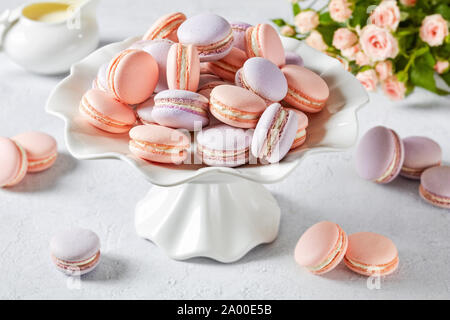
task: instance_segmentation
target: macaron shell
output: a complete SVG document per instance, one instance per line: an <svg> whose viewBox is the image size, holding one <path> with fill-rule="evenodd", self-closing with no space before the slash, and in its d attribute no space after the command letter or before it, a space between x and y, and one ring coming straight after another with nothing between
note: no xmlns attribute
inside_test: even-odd
<svg viewBox="0 0 450 320"><path fill-rule="evenodd" d="M176 13L171 13L163 16L158 19L149 29L144 36L142 40L168 39L178 43L177 31L180 25L186 20L186 16L180 12L174 12Z"/></svg>
<svg viewBox="0 0 450 320"><path fill-rule="evenodd" d="M324 261L334 250L339 238L339 226L335 223L328 221L322 221L312 226L306 230L300 238L295 249L295 260L300 266L311 267L318 265Z"/></svg>
<svg viewBox="0 0 450 320"><path fill-rule="evenodd" d="M228 108L239 111L253 113L260 116L267 106L264 100L257 95L243 88L230 85L222 85L214 88L211 93L210 104L210 111L217 119L232 126L243 128L255 128L258 120L247 120L245 119L239 120L234 117L226 116L215 111L211 101L215 99Z"/></svg>
<svg viewBox="0 0 450 320"><path fill-rule="evenodd" d="M352 234L348 236L348 247L345 256L346 260L350 259L351 261L368 266L384 266L388 268L380 273L382 275L386 275L394 272L398 265L398 262L393 264L396 259L398 260L398 252L394 243L388 238L379 234L371 232L357 232L359 233ZM347 261L344 262L351 270L364 275L370 275L374 273L355 268ZM388 267L389 263L393 266Z"/></svg>
<svg viewBox="0 0 450 320"><path fill-rule="evenodd" d="M292 111L288 111L289 115L288 120L283 129L279 138L278 142L273 149L271 155L266 159L271 163L276 163L282 160L292 147L297 132L298 122L298 116Z"/></svg>
<svg viewBox="0 0 450 320"><path fill-rule="evenodd" d="M20 182L24 177L27 171L27 159L25 150L15 142L8 138L0 137L0 187L7 187L12 186Z"/></svg>
<svg viewBox="0 0 450 320"><path fill-rule="evenodd" d="M424 200L436 206L444 208L450 208L450 166L435 166L437 167L432 167L424 171L421 176L420 194Z"/></svg>
<svg viewBox="0 0 450 320"><path fill-rule="evenodd" d="M197 92L200 75L200 63L197 49L192 45L185 46L181 44L173 44L169 51L167 59L167 81L169 89L187 90ZM181 62L182 56L181 51L185 49L185 61ZM185 84L181 83L180 78L183 73L185 82Z"/></svg>
<svg viewBox="0 0 450 320"><path fill-rule="evenodd" d="M74 228L72 229L64 230L56 234L50 241L50 248L51 254L57 258L68 262L81 261L93 257L100 249L100 239L93 231L82 228Z"/></svg>
<svg viewBox="0 0 450 320"><path fill-rule="evenodd" d="M167 72L167 59L169 51L174 42L167 39L157 39L159 40L154 40L149 44L141 48L148 53L154 58L157 63L159 72L159 79L155 89L153 90L157 93L168 89L166 70Z"/></svg>
<svg viewBox="0 0 450 320"><path fill-rule="evenodd" d="M119 54L113 59L108 68L108 83L110 92L112 92L118 100L131 105L140 103L148 99L153 93L159 79L159 72L157 63L153 57L148 53L142 50L134 49L127 49Z"/></svg>
<svg viewBox="0 0 450 320"><path fill-rule="evenodd" d="M142 103L138 105L136 109L136 113L139 119L145 124L156 123L151 114L152 114L153 108L155 103L154 102L154 96L153 96L149 98L149 99Z"/></svg>
<svg viewBox="0 0 450 320"><path fill-rule="evenodd" d="M113 133L121 133L128 132L132 126L136 121L136 117L134 111L128 106L113 98L103 91L96 89L91 89L85 93L80 104L80 111L87 121L96 127L105 131ZM103 117L124 123L124 125L117 127L103 122L91 113L86 112L83 106L86 101L95 111Z"/></svg>
<svg viewBox="0 0 450 320"><path fill-rule="evenodd" d="M419 179L422 172L427 168L440 165L442 161L442 151L440 146L433 140L426 137L412 136L414 137L408 137L403 139L405 154L402 170L400 174L405 177L413 179Z"/></svg>
<svg viewBox="0 0 450 320"><path fill-rule="evenodd" d="M298 118L298 124L297 133L306 129L308 127L309 121L309 120L306 114L301 111L297 109L291 108L287 108L285 109L291 110L297 114ZM290 150L291 150L295 149L304 144L306 140L306 136L302 139L297 139L297 135L296 133L296 138L295 138Z"/></svg>
<svg viewBox="0 0 450 320"><path fill-rule="evenodd" d="M300 102L296 99L288 92L284 100L289 104L305 112L318 112L322 110L329 96L329 88L325 81L318 75L309 69L295 65L284 65L281 69L287 81L289 90L294 90L305 99L321 104L312 106L308 103L304 102Z"/></svg>
<svg viewBox="0 0 450 320"><path fill-rule="evenodd" d="M250 27L252 27L252 25L244 22L231 22L230 24L233 31L233 37L234 39L233 46L244 51L246 50L245 37L245 31Z"/></svg>
<svg viewBox="0 0 450 320"><path fill-rule="evenodd" d="M255 57L247 60L242 67L241 76L241 80L244 86L245 87L262 97L262 98L271 102L277 102L282 100L286 96L288 88L286 79L278 67L269 60L259 57Z"/></svg>
<svg viewBox="0 0 450 320"><path fill-rule="evenodd" d="M382 126L378 126L367 131L361 139L357 147L355 160L356 162L356 169L359 176L368 180L375 180L379 178L384 174L391 164L397 151L396 148L395 136L391 130Z"/></svg>
<svg viewBox="0 0 450 320"><path fill-rule="evenodd" d="M55 139L51 136L47 134L40 132L33 131L29 131L18 135L13 138L13 140L20 144L25 150L27 154L28 162L28 172L39 172L45 170L49 168L53 165L57 158L57 143ZM41 164L32 164L37 161L45 161Z"/></svg>
<svg viewBox="0 0 450 320"><path fill-rule="evenodd" d="M285 54L283 46L280 37L277 32L271 25L267 24L260 24L246 30L246 50L248 57L252 57L259 56L267 59L271 61L278 66L283 66L285 63ZM259 53L257 56L251 47L251 39L254 29L257 35L257 44L259 49Z"/></svg>
<svg viewBox="0 0 450 320"><path fill-rule="evenodd" d="M222 79L234 82L235 78L236 71L241 68L247 59L247 56L245 52L237 48L232 48L229 54L221 60L209 62L209 69L211 71Z"/></svg>

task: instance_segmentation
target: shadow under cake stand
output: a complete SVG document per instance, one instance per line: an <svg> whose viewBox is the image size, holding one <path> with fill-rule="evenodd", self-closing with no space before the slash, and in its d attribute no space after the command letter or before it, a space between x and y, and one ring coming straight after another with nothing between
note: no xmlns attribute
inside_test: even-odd
<svg viewBox="0 0 450 320"><path fill-rule="evenodd" d="M351 147L356 141L358 129L356 115L357 109L368 101L368 95L357 79L347 72L337 60L319 52L296 40L283 37L283 44L286 50L297 52L303 57L306 66L322 76L330 88L330 96L324 111L311 115L306 143L283 159L280 163L269 165L248 165L236 168L209 167L198 165L162 165L141 160L130 154L128 147L128 134L110 134L95 128L83 120L77 110L82 96L90 87L99 67L140 38L132 38L125 41L111 44L97 50L80 62L72 66L70 75L57 85L47 101L46 111L65 120L65 140L69 152L78 159L100 159L111 158L123 160L137 170L153 185L147 196L136 205L135 224L138 235L152 241L174 259L186 259L194 257L207 257L222 262L235 262L257 245L272 242L277 237L280 219L280 209L275 199L263 185L283 181L309 154L341 150Z"/></svg>

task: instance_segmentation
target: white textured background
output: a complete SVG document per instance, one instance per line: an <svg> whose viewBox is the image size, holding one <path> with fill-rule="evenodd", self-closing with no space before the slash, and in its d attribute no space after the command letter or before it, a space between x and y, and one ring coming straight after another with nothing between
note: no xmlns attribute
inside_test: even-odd
<svg viewBox="0 0 450 320"><path fill-rule="evenodd" d="M0 192L0 298L15 299L76 298L97 298L210 299L214 298L297 299L355 299L450 298L450 211L431 207L423 202L418 195L418 183L400 178L384 187L357 178L353 165L353 149L347 152L312 156L282 183L268 186L278 200L283 212L279 238L272 244L258 247L236 264L225 265L206 259L195 259L184 262L171 261L153 244L137 237L134 230L133 213L136 202L144 196L150 187L139 175L124 163L110 160L94 161L77 161L68 154L64 145L62 121L44 112L46 97L62 77L43 77L26 73L0 53L0 136L11 136L26 130L41 130L57 137L61 155L54 167L45 173L30 175L18 186ZM378 232L391 238L399 248L400 266L396 273L382 279L380 290L369 290L366 285L366 278L350 272L343 265L322 277L310 275L294 263L293 252L297 239L308 226L325 219L337 222L349 233L364 231ZM189 15L211 10L231 20L243 20L252 23L264 22L271 17L290 17L289 3L281 0L186 1L105 0L101 4L98 14L103 44L142 34L159 15L179 9ZM450 99L440 97L419 89L403 102L394 104L382 95L371 95L371 102L358 113L362 133L376 125L383 124L396 129L400 135L426 135L438 141L443 147L445 162L450 163ZM98 233L102 241L103 261L95 271L83 278L78 289L53 267L49 258L48 245L50 237L59 229L75 225L90 228ZM21 0L3 0L0 4L0 11L20 5Z"/></svg>

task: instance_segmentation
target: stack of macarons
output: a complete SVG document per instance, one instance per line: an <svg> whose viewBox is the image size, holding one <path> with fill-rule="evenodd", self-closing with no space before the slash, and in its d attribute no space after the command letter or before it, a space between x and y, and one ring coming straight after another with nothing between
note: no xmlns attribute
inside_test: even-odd
<svg viewBox="0 0 450 320"><path fill-rule="evenodd" d="M310 272L319 276L332 270L342 261L351 270L362 275L369 276L376 275L383 276L393 273L397 268L399 263L398 252L394 243L388 238L382 235L371 232L359 232L347 236L345 232L338 224L328 221L323 221L315 224L306 230L300 238L296 246L294 254L295 261L301 266L306 268Z"/></svg>
<svg viewBox="0 0 450 320"><path fill-rule="evenodd" d="M0 137L0 162L1 166L0 173L0 187L10 187L16 185L21 182L27 173L34 173L43 171L51 167L56 161L58 153L56 140L49 135L41 132L32 131L22 133L11 138Z"/></svg>
<svg viewBox="0 0 450 320"><path fill-rule="evenodd" d="M384 184L391 182L399 175L409 179L417 180L421 181L419 192L422 198L433 205L445 208L450 208L450 167L446 166L441 166L442 160L442 150L438 143L428 137L414 136L408 137L401 139L397 133L392 129L381 126L377 126L366 132L359 142L356 152L356 168L358 175L365 179L373 181L377 183Z"/></svg>
<svg viewBox="0 0 450 320"><path fill-rule="evenodd" d="M84 94L80 103L80 112L89 123L101 130L116 134L130 133L130 151L137 157L150 161L179 164L192 155L206 165L215 166L238 166L248 163L251 155L262 163L274 163L280 161L289 151L301 146L307 139L308 113L320 112L324 107L329 95L328 85L319 75L304 67L302 58L294 53L285 52L280 37L274 28L268 24L252 25L240 22L230 23L222 17L211 13L201 14L188 18L181 12L164 15L152 25L143 38L115 56L110 62L100 67L91 89ZM202 133L196 141L196 151L191 153L191 139L180 136L180 130ZM210 142L211 136L218 141Z"/></svg>

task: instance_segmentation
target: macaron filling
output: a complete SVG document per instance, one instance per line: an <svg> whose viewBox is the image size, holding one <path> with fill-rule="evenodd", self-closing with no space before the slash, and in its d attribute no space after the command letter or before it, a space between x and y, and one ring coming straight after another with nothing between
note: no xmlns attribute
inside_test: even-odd
<svg viewBox="0 0 450 320"><path fill-rule="evenodd" d="M399 260L397 255L394 260L386 264L380 265L369 265L358 262L352 260L346 256L344 258L347 263L352 267L365 273L373 274L376 273L383 273L387 272L393 268L397 265Z"/></svg>
<svg viewBox="0 0 450 320"><path fill-rule="evenodd" d="M288 87L288 95L294 99L296 101L302 104L305 104L311 107L316 107L316 109L321 109L325 102L319 102L313 101L302 95L301 93L294 89L290 87Z"/></svg>
<svg viewBox="0 0 450 320"><path fill-rule="evenodd" d="M188 146L174 146L162 144L157 144L139 140L133 139L134 140L130 140L130 146L143 151L158 154L177 154L181 155L184 151L186 149L190 147Z"/></svg>
<svg viewBox="0 0 450 320"><path fill-rule="evenodd" d="M187 67L188 63L187 59L189 58L187 52L187 47L182 45L178 45L177 59L177 63L179 67L177 69L178 76L177 79L178 84L178 88L183 89L187 88L186 85L188 83L189 75L189 71Z"/></svg>
<svg viewBox="0 0 450 320"><path fill-rule="evenodd" d="M271 155L274 148L278 142L285 126L288 121L289 116L289 112L283 108L280 107L275 116L267 135L262 148L258 157L261 158L269 158Z"/></svg>
<svg viewBox="0 0 450 320"><path fill-rule="evenodd" d="M213 97L211 97L210 101L210 105L214 111L224 117L229 118L233 120L240 121L245 121L247 122L248 120L256 122L259 118L260 117L260 113L251 112L247 112L227 107L219 101Z"/></svg>
<svg viewBox="0 0 450 320"><path fill-rule="evenodd" d="M195 114L206 117L207 113L208 103L204 103L192 100L172 98L164 98L155 100L155 108L168 108L177 109Z"/></svg>
<svg viewBox="0 0 450 320"><path fill-rule="evenodd" d="M196 46L200 56L203 56L208 55L214 53L218 53L226 51L232 44L233 42L233 33L231 29L230 30L226 37L223 39L219 41L212 44L204 45L198 45Z"/></svg>
<svg viewBox="0 0 450 320"><path fill-rule="evenodd" d="M28 159L28 169L31 170L44 166L54 161L57 157L57 152L54 153L48 157L43 159L32 160Z"/></svg>
<svg viewBox="0 0 450 320"><path fill-rule="evenodd" d="M197 152L202 158L206 158L210 160L219 160L225 162L243 160L249 159L249 147L241 150L218 150L210 149L198 144L197 148Z"/></svg>
<svg viewBox="0 0 450 320"><path fill-rule="evenodd" d="M259 37L259 30L261 27L261 25L257 25L257 26L252 28L251 31L251 48L255 56L260 56Z"/></svg>
<svg viewBox="0 0 450 320"><path fill-rule="evenodd" d="M337 243L335 247L335 248L325 260L317 265L309 267L307 267L308 270L312 272L317 272L322 270L328 267L340 254L345 244L345 238L344 233L341 228L339 231L339 235Z"/></svg>
<svg viewBox="0 0 450 320"><path fill-rule="evenodd" d="M20 166L18 171L14 179L10 182L4 185L5 187L9 187L15 185L21 181L25 175L28 169L28 161L26 152L24 148L22 147L17 143L15 143L17 148L18 148L20 155Z"/></svg>
<svg viewBox="0 0 450 320"><path fill-rule="evenodd" d="M211 63L219 68L224 70L235 74L240 67L238 66L233 65L222 60L217 60L219 61L212 61Z"/></svg>
<svg viewBox="0 0 450 320"><path fill-rule="evenodd" d="M294 141L294 144L300 141L305 139L306 137L306 129L301 130L297 131Z"/></svg>
<svg viewBox="0 0 450 320"><path fill-rule="evenodd" d="M401 149L400 144L399 137L394 133L393 133L391 129L391 133L394 137L395 141L395 148L394 157L391 163L386 171L382 176L375 180L378 183L382 183L390 180L391 177L395 174L396 170L400 165L400 161L401 157L399 149L400 150Z"/></svg>
<svg viewBox="0 0 450 320"><path fill-rule="evenodd" d="M450 206L450 199L449 197L445 197L439 196L428 191L421 185L420 184L419 190L421 195L428 201L434 204L437 204L443 206Z"/></svg>
<svg viewBox="0 0 450 320"><path fill-rule="evenodd" d="M100 251L98 251L95 255L85 260L77 261L67 261L60 259L59 259L52 255L52 256L58 267L68 270L73 271L88 269L89 268L96 264L100 257Z"/></svg>
<svg viewBox="0 0 450 320"><path fill-rule="evenodd" d="M121 122L110 118L100 113L93 107L89 104L88 99L84 96L82 99L80 107L82 112L101 123L110 126L118 128L126 128L130 127L130 129L132 125Z"/></svg>

